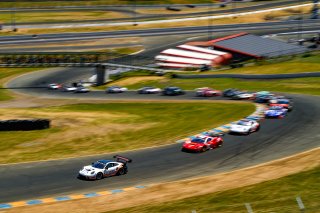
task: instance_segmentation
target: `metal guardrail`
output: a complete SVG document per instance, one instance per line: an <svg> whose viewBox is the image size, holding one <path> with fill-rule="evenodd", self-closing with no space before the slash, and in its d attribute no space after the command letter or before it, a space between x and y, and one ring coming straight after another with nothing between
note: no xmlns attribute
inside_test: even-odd
<svg viewBox="0 0 320 213"><path fill-rule="evenodd" d="M180 74L174 74L173 78L190 79L209 78L229 78L248 79L281 79L294 78L313 77L320 77L320 72L309 72L305 73L301 73L283 74L265 74L257 75L259 74L254 75L238 74L199 74L195 75L189 74L184 75Z"/></svg>

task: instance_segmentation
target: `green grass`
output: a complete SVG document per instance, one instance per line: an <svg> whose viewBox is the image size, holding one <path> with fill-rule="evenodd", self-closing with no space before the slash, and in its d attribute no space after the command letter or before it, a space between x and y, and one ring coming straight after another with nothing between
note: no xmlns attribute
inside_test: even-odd
<svg viewBox="0 0 320 213"><path fill-rule="evenodd" d="M296 57L291 60L280 62L275 61L275 62L262 61L257 63L258 65L239 68L231 69L223 71L213 72L206 72L205 74L213 73L214 74L221 73L225 73L248 74L279 74L290 73L313 72L320 72L320 52L316 52L311 55L312 56L306 57L302 55Z"/></svg>
<svg viewBox="0 0 320 213"><path fill-rule="evenodd" d="M315 52L297 55L295 56L285 56L277 58L269 59L258 61L247 61L244 65L246 66L239 68L235 68L231 69L227 67L220 67L224 70L218 70L220 69L204 72L200 72L196 70L191 70L197 72L183 71L182 70L181 74L193 74L191 75L197 74L201 75L202 74L284 74L291 73L314 72L320 72L320 51L315 51Z"/></svg>
<svg viewBox="0 0 320 213"><path fill-rule="evenodd" d="M47 118L52 119L52 128L46 130L22 132L0 132L0 163L17 162L46 159L61 158L69 156L85 155L118 151L173 143L178 140L199 132L213 128L241 118L248 115L254 111L254 105L247 103L110 103L108 104L88 104L70 105L58 107L18 109L10 109L0 110L0 116L13 115L26 117L39 118Z"/></svg>
<svg viewBox="0 0 320 213"><path fill-rule="evenodd" d="M298 207L296 200L297 195L301 197L306 208L305 212L315 213L320 212L319 192L320 186L319 178L320 176L320 166L311 170L284 177L276 180L268 181L254 185L226 191L193 197L176 201L168 202L155 205L145 205L110 212L116 213L124 212L128 213L132 212L147 213L168 213L172 212L179 213L185 213L194 210L200 213L231 213L235 212L242 213L247 213L244 203L250 203L254 212L261 213L281 212L282 213L297 213L301 212Z"/></svg>
<svg viewBox="0 0 320 213"><path fill-rule="evenodd" d="M40 70L40 68L0 68L0 80L1 84L3 83L3 79L8 78L13 76L17 76L26 73L38 70ZM4 101L11 100L12 98L12 97L7 89L3 89L3 86L1 85L0 88L0 101Z"/></svg>
<svg viewBox="0 0 320 213"><path fill-rule="evenodd" d="M171 85L178 86L186 90L192 90L196 88L203 87L211 87L216 89L223 90L229 88L237 88L243 90L255 91L264 90L279 92L295 93L316 95L320 95L320 78L314 77L308 78L297 78L293 79L271 80L249 80L239 79L223 78L201 79L189 79L167 78L163 80L159 81L144 81L140 83L129 85L128 86L129 89L137 89L144 86L150 85L163 88ZM121 85L121 80L118 84Z"/></svg>

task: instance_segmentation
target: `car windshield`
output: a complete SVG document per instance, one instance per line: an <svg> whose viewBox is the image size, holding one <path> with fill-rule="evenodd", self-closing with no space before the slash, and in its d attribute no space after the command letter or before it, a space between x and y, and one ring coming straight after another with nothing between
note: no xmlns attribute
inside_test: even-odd
<svg viewBox="0 0 320 213"><path fill-rule="evenodd" d="M191 140L191 142L196 143L204 143L205 142L204 139L199 138L195 138Z"/></svg>
<svg viewBox="0 0 320 213"><path fill-rule="evenodd" d="M257 97L262 98L271 99L273 97L270 95L260 95Z"/></svg>
<svg viewBox="0 0 320 213"><path fill-rule="evenodd" d="M245 126L250 126L250 123L246 121L240 121L236 124L240 125Z"/></svg>
<svg viewBox="0 0 320 213"><path fill-rule="evenodd" d="M289 104L289 101L287 100L278 100L277 103L280 104Z"/></svg>
<svg viewBox="0 0 320 213"><path fill-rule="evenodd" d="M281 110L283 108L278 106L277 106L273 106L268 109L273 110Z"/></svg>
<svg viewBox="0 0 320 213"><path fill-rule="evenodd" d="M96 162L92 164L92 167L100 169L103 169L105 165L99 162Z"/></svg>

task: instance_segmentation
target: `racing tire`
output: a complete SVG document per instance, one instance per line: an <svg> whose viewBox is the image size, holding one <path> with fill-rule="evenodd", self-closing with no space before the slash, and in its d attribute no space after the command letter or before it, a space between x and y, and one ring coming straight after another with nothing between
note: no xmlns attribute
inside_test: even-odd
<svg viewBox="0 0 320 213"><path fill-rule="evenodd" d="M103 177L103 175L100 171L96 176L96 180L101 180Z"/></svg>
<svg viewBox="0 0 320 213"><path fill-rule="evenodd" d="M121 167L117 173L118 176L123 175L125 174L125 170L122 168Z"/></svg>
<svg viewBox="0 0 320 213"><path fill-rule="evenodd" d="M219 143L221 144L218 144L217 148L218 146L218 148L223 146L223 142Z"/></svg>
<svg viewBox="0 0 320 213"><path fill-rule="evenodd" d="M260 125L259 125L256 130L257 133L260 129Z"/></svg>
<svg viewBox="0 0 320 213"><path fill-rule="evenodd" d="M127 174L128 172L128 167L125 166L124 169L124 174Z"/></svg>
<svg viewBox="0 0 320 213"><path fill-rule="evenodd" d="M200 151L201 152L206 152L207 151L207 147L204 146Z"/></svg>

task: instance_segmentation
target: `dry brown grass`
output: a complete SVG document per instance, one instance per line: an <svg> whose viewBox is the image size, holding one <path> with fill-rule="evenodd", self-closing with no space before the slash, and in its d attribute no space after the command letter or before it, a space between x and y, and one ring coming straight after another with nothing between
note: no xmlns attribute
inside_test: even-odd
<svg viewBox="0 0 320 213"><path fill-rule="evenodd" d="M18 144L16 148L22 148L31 145L34 147L33 151L38 151L44 149L48 149L48 147L54 147L62 143L88 137L94 136L98 138L107 136L112 133L117 132L136 131L156 125L156 123L146 123L137 125L129 124L117 123L117 120L122 119L134 119L138 117L136 115L121 113L95 112L64 112L46 111L44 110L40 111L36 109L0 109L0 116L2 120L13 119L27 119L46 118L52 120L51 124L52 128L58 128L62 130L62 132L52 133L48 134L45 138L41 138L41 144L37 140L33 141L29 141L26 143ZM10 155L16 155L25 150L22 149L16 149L10 152ZM90 146L91 142L89 140L88 145L86 142L82 142L81 146L85 147Z"/></svg>
<svg viewBox="0 0 320 213"><path fill-rule="evenodd" d="M128 15L120 12L108 11L70 11L66 12L62 11L48 12L16 12L15 18L17 22L21 23L28 22L48 22L48 23L56 21L67 21L86 20L109 19L122 18L126 18L131 17ZM9 23L11 19L11 14L7 13L5 14L0 14L0 17L1 21Z"/></svg>
<svg viewBox="0 0 320 213"><path fill-rule="evenodd" d="M172 11L168 10L164 7L159 9L151 8L153 9L137 9L136 11L142 14L184 14L200 12L215 11L219 11L233 8L231 4L229 4L225 7L201 7L190 8L186 7L174 7L179 9L182 11ZM241 8L259 4L259 2L244 2L240 3L234 3L237 4L233 7L240 8Z"/></svg>

